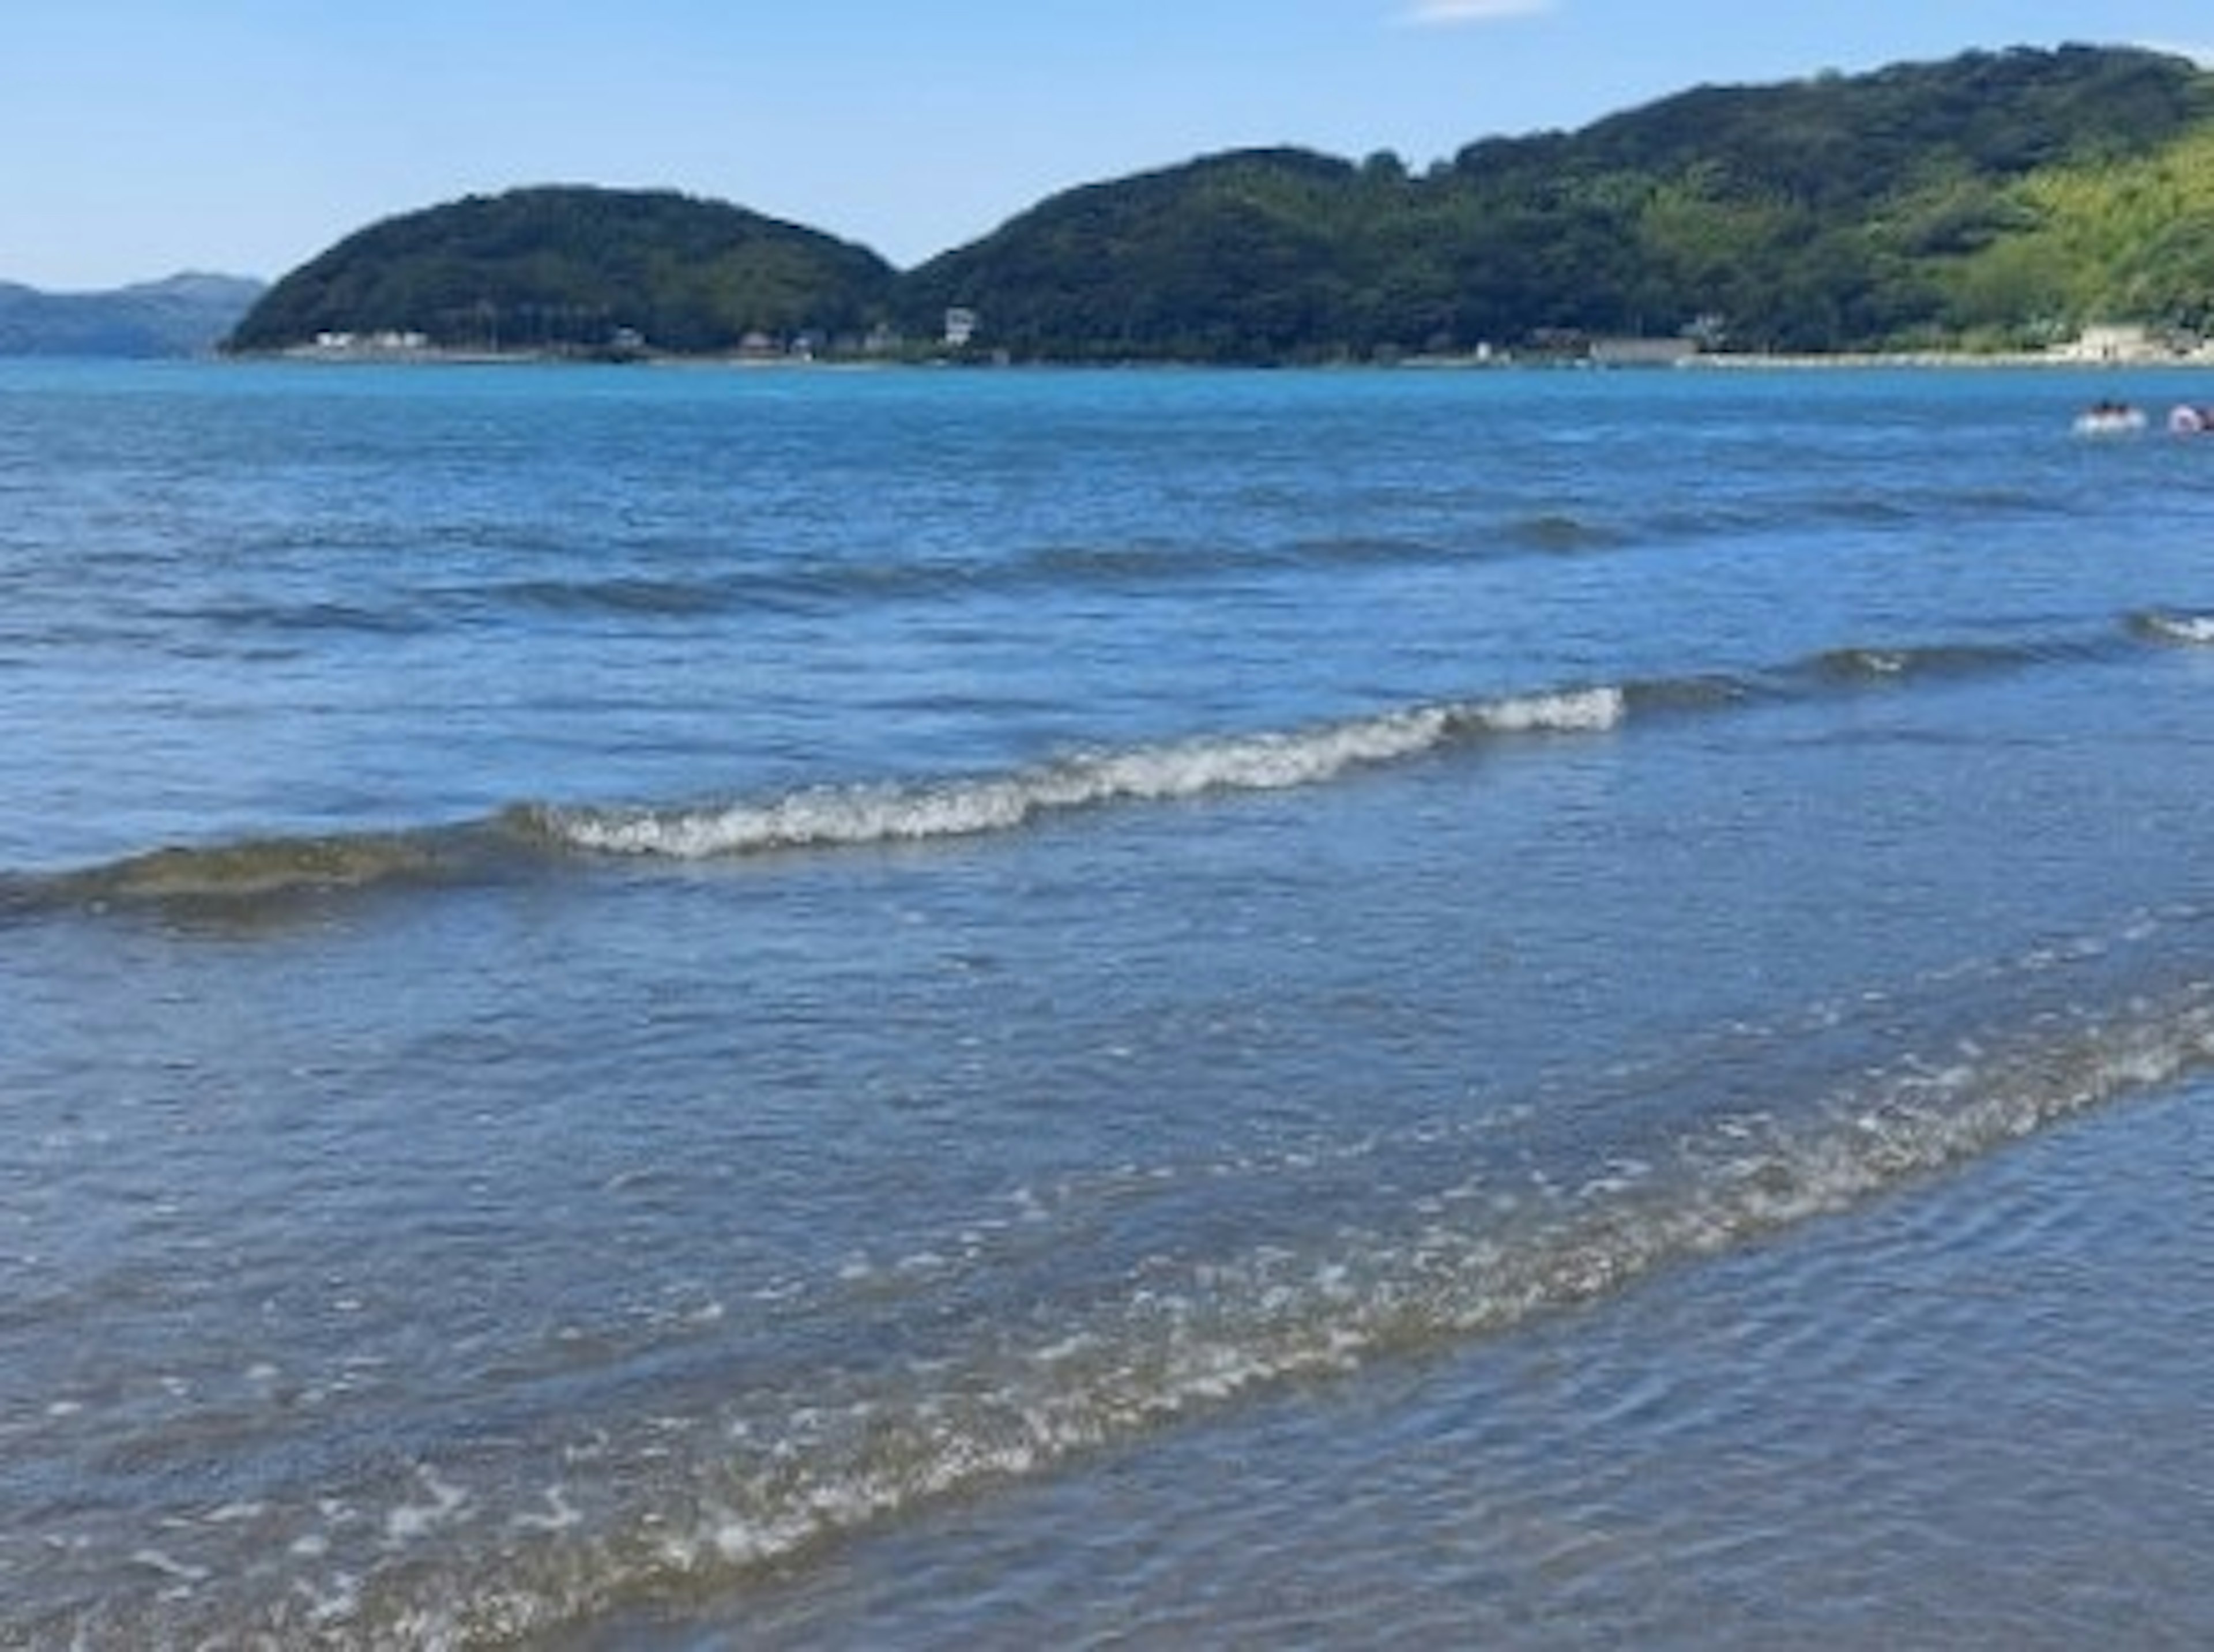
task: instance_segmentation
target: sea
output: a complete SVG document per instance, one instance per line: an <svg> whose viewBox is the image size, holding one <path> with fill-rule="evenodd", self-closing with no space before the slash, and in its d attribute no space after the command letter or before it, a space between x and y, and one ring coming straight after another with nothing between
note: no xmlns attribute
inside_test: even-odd
<svg viewBox="0 0 2214 1652"><path fill-rule="evenodd" d="M30 1649L2059 1648L2214 1645L2214 441L2164 427L2214 375L2150 369L1208 371L19 362L0 364L0 1646ZM2079 435L2078 412L2106 398L2144 407L2145 429Z"/></svg>

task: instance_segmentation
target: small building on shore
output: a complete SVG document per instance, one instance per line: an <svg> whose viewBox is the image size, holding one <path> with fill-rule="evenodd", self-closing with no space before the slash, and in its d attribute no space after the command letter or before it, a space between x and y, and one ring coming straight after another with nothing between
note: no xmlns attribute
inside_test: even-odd
<svg viewBox="0 0 2214 1652"><path fill-rule="evenodd" d="M1587 359L1596 367L1672 367L1679 365L1701 353L1698 343L1689 337L1597 337L1591 341Z"/></svg>
<svg viewBox="0 0 2214 1652"><path fill-rule="evenodd" d="M2061 360L2097 364L2125 364L2174 360L2181 353L2172 341L2140 325L2104 324L2085 327L2072 342L2056 346L2052 353Z"/></svg>

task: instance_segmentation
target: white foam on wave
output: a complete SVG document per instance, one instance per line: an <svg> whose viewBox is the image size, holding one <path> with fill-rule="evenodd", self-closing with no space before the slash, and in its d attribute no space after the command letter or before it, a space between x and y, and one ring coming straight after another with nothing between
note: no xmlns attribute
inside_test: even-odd
<svg viewBox="0 0 2214 1652"><path fill-rule="evenodd" d="M511 1516L510 1524L517 1530L547 1534L568 1531L582 1524L584 1517L569 1501L564 1487L556 1484L547 1488L543 1493L547 1512L526 1511Z"/></svg>
<svg viewBox="0 0 2214 1652"><path fill-rule="evenodd" d="M193 1586L205 1582L215 1575L210 1568L178 1560L162 1551L148 1547L136 1551L131 1557L134 1563L156 1572L176 1583Z"/></svg>
<svg viewBox="0 0 2214 1652"><path fill-rule="evenodd" d="M2153 637L2165 640L2197 646L2214 645L2214 615L2156 613L2144 616L2143 622L2145 631Z"/></svg>
<svg viewBox="0 0 2214 1652"><path fill-rule="evenodd" d="M1617 688L1603 687L1485 701L1430 705L1295 731L1193 740L1076 757L1013 774L932 784L889 783L810 788L765 802L684 810L547 810L541 817L558 839L577 848L608 854L701 860L783 849L886 844L981 835L1014 829L1041 815L1116 803L1171 802L1216 792L1278 791L1324 783L1350 770L1413 758L1470 736L1602 732L1618 725L1626 713L1625 695Z"/></svg>
<svg viewBox="0 0 2214 1652"><path fill-rule="evenodd" d="M424 1538L456 1517L469 1500L466 1491L441 1479L430 1465L418 1465L418 1478L431 1501L425 1503L405 1502L388 1510L384 1527L387 1546L401 1547Z"/></svg>
<svg viewBox="0 0 2214 1652"><path fill-rule="evenodd" d="M1475 718L1485 727L1501 732L1605 732L1619 725L1627 713L1626 695L1617 687L1597 688L1506 700L1475 708Z"/></svg>

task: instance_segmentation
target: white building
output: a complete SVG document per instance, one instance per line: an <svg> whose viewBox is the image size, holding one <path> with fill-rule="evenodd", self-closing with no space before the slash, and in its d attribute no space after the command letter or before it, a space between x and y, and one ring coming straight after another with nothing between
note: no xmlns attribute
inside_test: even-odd
<svg viewBox="0 0 2214 1652"><path fill-rule="evenodd" d="M2059 346L2056 352L2065 359L2102 364L2134 362L2163 358L2174 353L2155 340L2144 327L2131 325L2101 325L2085 327L2073 344Z"/></svg>

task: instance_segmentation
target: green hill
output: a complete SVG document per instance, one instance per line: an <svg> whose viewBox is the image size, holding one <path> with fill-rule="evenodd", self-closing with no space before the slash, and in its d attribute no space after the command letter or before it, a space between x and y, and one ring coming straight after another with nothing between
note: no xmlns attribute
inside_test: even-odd
<svg viewBox="0 0 2214 1652"><path fill-rule="evenodd" d="M954 305L976 310L982 322L981 343L1024 357L1214 361L1295 358L1316 353L1361 355L1450 327L1459 285L1444 259L1437 191L1410 181L1396 162L1355 164L1299 150L1267 150L1215 156L1170 170L1073 190L1047 201L981 242L923 265L900 288L901 315L912 327Z"/></svg>
<svg viewBox="0 0 2214 1652"><path fill-rule="evenodd" d="M913 340L936 341L950 309L975 312L974 349L1019 359L1298 362L1542 346L1594 336L1697 337L1710 346L1764 351L2021 347L2104 321L2214 333L2214 79L2186 59L2137 49L1974 52L1948 61L1752 88L1702 87L1568 132L1484 140L1417 175L1387 152L1355 162L1294 149L1238 151L1056 194L980 240L900 275L868 252L730 207L672 196L541 189L438 208L364 230L278 285L238 330L237 348L277 348L330 332L405 331L453 346L602 346L625 327L670 352L729 351L749 333L853 339L887 319Z"/></svg>
<svg viewBox="0 0 2214 1652"><path fill-rule="evenodd" d="M1261 359L1520 346L1552 333L1676 335L1688 329L1749 349L1803 350L2021 343L2109 316L2190 326L2214 323L2213 81L2185 60L2138 51L2070 49L1990 54L1764 88L1702 88L1568 133L1483 141L1419 178L1385 154L1358 166L1290 150L1232 155L1055 197L980 242L924 265L902 285L910 321L945 303L976 310L982 340L1023 355Z"/></svg>
<svg viewBox="0 0 2214 1652"><path fill-rule="evenodd" d="M670 193L550 186L469 199L386 220L358 232L279 281L237 327L230 346L240 351L284 349L329 334L417 334L436 346L465 349L602 350L629 341L679 355L736 351L751 333L786 339L808 330L829 336L863 330L882 317L895 276L891 267L871 251L727 205Z"/></svg>

